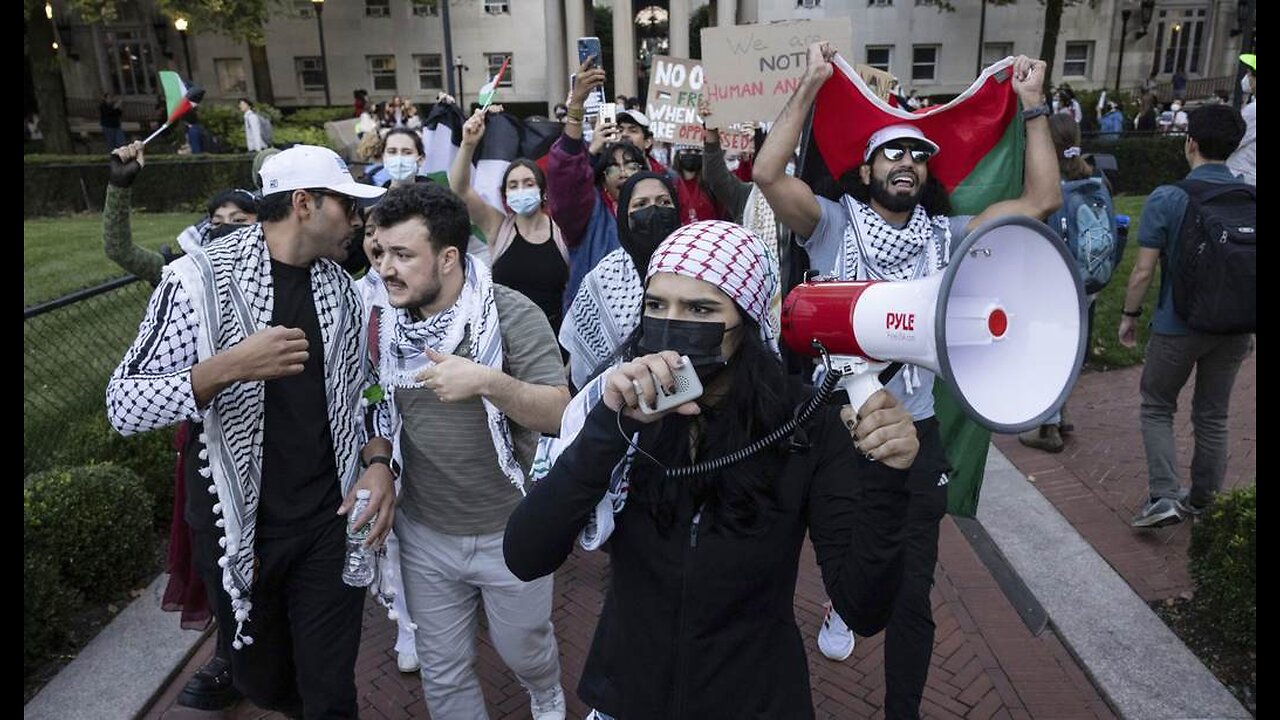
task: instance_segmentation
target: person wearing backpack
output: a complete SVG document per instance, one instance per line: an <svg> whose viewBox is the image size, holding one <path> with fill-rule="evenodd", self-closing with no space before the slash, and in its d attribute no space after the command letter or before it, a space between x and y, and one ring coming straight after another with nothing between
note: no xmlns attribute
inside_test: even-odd
<svg viewBox="0 0 1280 720"><path fill-rule="evenodd" d="M1256 328L1256 195L1253 187L1239 181L1224 164L1244 136L1245 124L1238 110L1226 105L1205 105L1191 112L1183 151L1192 170L1180 184L1159 186L1147 199L1141 217L1138 258L1129 279L1117 335L1125 347L1137 346L1137 320L1143 315L1142 303L1159 261L1162 279L1141 381L1141 423L1149 475L1149 500L1131 523L1136 528L1153 528L1178 523L1187 515L1198 515L1208 506L1221 486L1227 463L1229 399L1239 367L1252 349L1252 334ZM1173 425L1178 396L1194 369L1196 378L1191 417L1195 435L1190 490L1180 489Z"/></svg>
<svg viewBox="0 0 1280 720"><path fill-rule="evenodd" d="M1049 227L1061 236L1076 262L1077 271L1082 281L1088 304L1088 337L1092 335L1095 300L1110 279L1121 258L1123 247L1113 203L1106 181L1081 155L1081 131L1078 123L1066 112L1049 116L1049 129L1058 161L1063 201L1062 207L1046 220ZM1044 424L1019 434L1019 440L1023 445L1053 453L1061 452L1065 446L1062 434L1070 432L1074 427L1065 420L1065 406Z"/></svg>

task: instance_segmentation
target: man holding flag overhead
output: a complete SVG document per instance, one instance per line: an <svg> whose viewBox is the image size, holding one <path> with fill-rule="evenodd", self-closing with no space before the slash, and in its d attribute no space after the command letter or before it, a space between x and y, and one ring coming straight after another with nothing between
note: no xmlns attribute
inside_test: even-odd
<svg viewBox="0 0 1280 720"><path fill-rule="evenodd" d="M1051 113L1042 96L1045 63L1022 56L1005 60L987 69L973 86L954 101L929 112L913 113L884 104L826 42L810 46L808 69L799 87L779 116L757 158L752 176L779 219L796 233L816 270L852 280L911 280L942 271L955 244L984 222L1005 215L1024 215L1042 220L1061 204L1056 160L1046 118ZM939 523L946 510L949 463L935 414L931 373L908 365L886 386L913 415L921 445L907 484L911 495L904 548L905 574L885 635L886 718L917 718L935 634L929 597L936 560ZM820 158L843 193L838 201L816 196L809 184L784 172L811 106L813 110L812 137ZM845 659L853 650L853 636L838 615L829 611L819 637L820 650L831 659ZM1017 196L1021 146L1025 142L1025 185ZM953 216L952 200L972 214ZM1018 117L1027 128L1024 142Z"/></svg>

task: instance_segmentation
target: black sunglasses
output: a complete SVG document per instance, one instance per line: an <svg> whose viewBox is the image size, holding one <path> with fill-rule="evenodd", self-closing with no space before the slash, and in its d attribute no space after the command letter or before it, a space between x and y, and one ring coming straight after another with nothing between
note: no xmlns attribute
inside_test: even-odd
<svg viewBox="0 0 1280 720"><path fill-rule="evenodd" d="M907 148L896 146L883 147L881 151L885 158L891 162L896 162L900 160L908 150ZM932 157L933 152L927 149L914 147L909 149L910 154L913 162L919 164L924 164Z"/></svg>
<svg viewBox="0 0 1280 720"><path fill-rule="evenodd" d="M354 197L328 191L315 189L308 190L308 192L314 195L333 198L337 202L341 203L347 217L356 213L358 206L358 200Z"/></svg>

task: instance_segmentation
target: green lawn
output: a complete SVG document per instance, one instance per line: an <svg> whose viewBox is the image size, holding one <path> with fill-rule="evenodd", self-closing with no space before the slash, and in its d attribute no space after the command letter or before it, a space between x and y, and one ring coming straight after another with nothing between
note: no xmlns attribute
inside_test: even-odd
<svg viewBox="0 0 1280 720"><path fill-rule="evenodd" d="M105 257L102 241L101 215L83 215L24 220L24 306L30 306L125 274L123 270ZM176 236L199 217L193 213L148 214L135 212L132 217L133 238L138 245L157 250L165 243L176 249Z"/></svg>

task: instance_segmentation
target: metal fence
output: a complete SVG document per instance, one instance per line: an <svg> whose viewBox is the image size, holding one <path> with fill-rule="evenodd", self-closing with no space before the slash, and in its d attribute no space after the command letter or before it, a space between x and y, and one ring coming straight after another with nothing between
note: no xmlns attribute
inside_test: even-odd
<svg viewBox="0 0 1280 720"><path fill-rule="evenodd" d="M152 289L150 285L134 276L128 276L24 309L24 425L28 432L49 432L82 414L102 407L106 382L135 337Z"/></svg>

